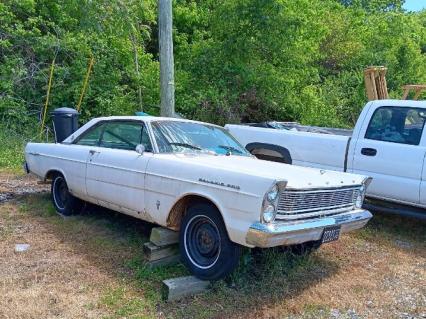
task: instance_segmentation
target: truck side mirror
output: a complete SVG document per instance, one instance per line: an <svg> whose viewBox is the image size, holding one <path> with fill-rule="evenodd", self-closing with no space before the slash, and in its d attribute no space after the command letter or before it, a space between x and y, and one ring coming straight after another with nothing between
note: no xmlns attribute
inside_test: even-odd
<svg viewBox="0 0 426 319"><path fill-rule="evenodd" d="M142 144L138 144L135 148L135 150L138 154L143 155L143 154L145 151L145 146Z"/></svg>

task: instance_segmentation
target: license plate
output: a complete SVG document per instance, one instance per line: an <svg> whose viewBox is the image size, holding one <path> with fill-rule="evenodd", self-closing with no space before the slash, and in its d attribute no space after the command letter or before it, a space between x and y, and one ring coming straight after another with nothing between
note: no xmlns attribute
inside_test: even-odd
<svg viewBox="0 0 426 319"><path fill-rule="evenodd" d="M324 229L322 236L322 243L326 243L338 240L340 233L341 226L331 226L333 227L328 227Z"/></svg>

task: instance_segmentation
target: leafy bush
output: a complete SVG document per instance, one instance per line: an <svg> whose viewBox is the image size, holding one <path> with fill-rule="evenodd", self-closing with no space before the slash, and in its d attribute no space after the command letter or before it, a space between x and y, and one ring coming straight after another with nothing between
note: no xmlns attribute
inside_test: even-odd
<svg viewBox="0 0 426 319"><path fill-rule="evenodd" d="M384 65L388 67L388 84L391 97L398 98L402 95L401 85L426 82L426 10L413 14L402 10L402 0L339 1L283 0L174 0L174 42L176 85L176 110L187 117L220 124L274 119L297 121L307 124L348 127L353 126L366 99L363 80L363 69L370 65ZM95 62L81 110L81 122L96 116L133 114L141 109L156 116L159 112L159 84L157 0L92 1L70 0L5 0L0 3L0 124L13 132L36 131L45 101L51 62L55 62L48 114L54 108L63 106L76 107L90 58L94 56Z"/></svg>

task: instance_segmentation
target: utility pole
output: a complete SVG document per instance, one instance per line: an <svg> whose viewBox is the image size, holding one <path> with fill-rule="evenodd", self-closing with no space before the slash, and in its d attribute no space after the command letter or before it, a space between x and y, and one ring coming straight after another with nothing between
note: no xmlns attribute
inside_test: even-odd
<svg viewBox="0 0 426 319"><path fill-rule="evenodd" d="M174 117L175 113L175 106L174 93L175 89L174 84L174 65L173 50L172 27L172 0L158 0L158 12L159 42L160 64L160 74L161 116L170 117Z"/></svg>

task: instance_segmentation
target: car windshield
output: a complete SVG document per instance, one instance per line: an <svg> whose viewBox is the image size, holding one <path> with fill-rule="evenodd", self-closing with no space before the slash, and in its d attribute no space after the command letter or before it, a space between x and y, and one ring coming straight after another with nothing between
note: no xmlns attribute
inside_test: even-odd
<svg viewBox="0 0 426 319"><path fill-rule="evenodd" d="M157 121L152 123L153 131L160 153L185 152L207 152L222 155L228 155L251 156L249 152L240 144L225 130L221 128L203 123L176 121Z"/></svg>

